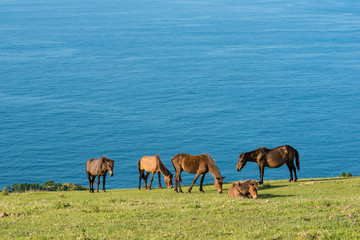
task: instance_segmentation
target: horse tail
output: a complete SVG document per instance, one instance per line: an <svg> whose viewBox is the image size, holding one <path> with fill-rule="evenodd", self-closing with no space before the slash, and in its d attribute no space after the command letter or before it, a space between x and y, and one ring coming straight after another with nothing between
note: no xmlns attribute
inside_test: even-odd
<svg viewBox="0 0 360 240"><path fill-rule="evenodd" d="M300 172L300 166L299 155L298 151L294 148L288 145L289 148L295 153L296 165L297 168Z"/></svg>
<svg viewBox="0 0 360 240"><path fill-rule="evenodd" d="M296 163L297 168L300 172L300 164L298 151L295 149L293 150L295 151Z"/></svg>

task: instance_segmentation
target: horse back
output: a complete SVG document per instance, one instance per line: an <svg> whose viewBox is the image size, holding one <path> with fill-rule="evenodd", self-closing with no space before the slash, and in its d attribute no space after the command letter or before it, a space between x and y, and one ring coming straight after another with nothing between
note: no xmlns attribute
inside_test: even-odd
<svg viewBox="0 0 360 240"><path fill-rule="evenodd" d="M203 168L203 171L207 172L208 170L207 165L208 167L208 159L206 155L196 155L186 154L180 153L182 154L177 154L172 160L173 165L177 167L181 167L184 170L189 173L195 173L200 169L198 168Z"/></svg>
<svg viewBox="0 0 360 240"><path fill-rule="evenodd" d="M159 159L157 157L153 156L143 156L139 161L138 168L139 166L139 170L144 170L148 172L152 172L153 171L158 172L159 170Z"/></svg>
<svg viewBox="0 0 360 240"><path fill-rule="evenodd" d="M92 175L98 175L101 171L101 164L100 159L91 158L93 159L89 159L86 164L86 172L90 173Z"/></svg>

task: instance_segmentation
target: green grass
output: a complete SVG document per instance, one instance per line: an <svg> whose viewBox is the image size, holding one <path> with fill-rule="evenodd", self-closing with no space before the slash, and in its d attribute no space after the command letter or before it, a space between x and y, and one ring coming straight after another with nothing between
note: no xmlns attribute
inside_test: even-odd
<svg viewBox="0 0 360 240"><path fill-rule="evenodd" d="M37 192L18 194L0 195L0 212L6 212L9 216L0 218L0 239L154 239L360 239L360 177L351 178L302 179L295 183L290 183L284 180L278 181L267 181L259 189L259 199L230 199L227 194L230 184L224 184L224 194L218 194L213 185L205 186L205 194L198 192L198 186L194 187L192 193L176 194L173 189L165 189L141 190L133 189L111 190L106 193L99 193L91 194L87 192L74 191L70 192Z"/></svg>

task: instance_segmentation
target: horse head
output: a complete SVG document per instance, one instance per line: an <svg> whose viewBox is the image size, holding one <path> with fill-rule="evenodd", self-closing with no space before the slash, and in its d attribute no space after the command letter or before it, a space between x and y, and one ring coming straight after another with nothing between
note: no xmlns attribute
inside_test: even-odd
<svg viewBox="0 0 360 240"><path fill-rule="evenodd" d="M245 166L247 161L246 162L245 157L246 153L244 152L242 152L239 157L237 167L236 165L236 170L238 171L242 171L240 170Z"/></svg>
<svg viewBox="0 0 360 240"><path fill-rule="evenodd" d="M109 173L111 177L115 174L113 172L114 164L114 160L112 160L108 158L107 158L104 156L103 155L100 159L104 162L102 163L105 163L105 167L106 169Z"/></svg>
<svg viewBox="0 0 360 240"><path fill-rule="evenodd" d="M165 183L166 184L168 188L172 188L173 187L172 178L173 180L173 175L171 174L167 176L164 175L164 179Z"/></svg>
<svg viewBox="0 0 360 240"><path fill-rule="evenodd" d="M219 194L223 192L222 191L223 179L226 178L221 176L216 178L215 177L215 182L214 184L216 188L217 189Z"/></svg>
<svg viewBox="0 0 360 240"><path fill-rule="evenodd" d="M257 192L258 188L258 183L256 181L252 180L251 181L249 184L249 192L252 197L252 198L256 199L258 196Z"/></svg>

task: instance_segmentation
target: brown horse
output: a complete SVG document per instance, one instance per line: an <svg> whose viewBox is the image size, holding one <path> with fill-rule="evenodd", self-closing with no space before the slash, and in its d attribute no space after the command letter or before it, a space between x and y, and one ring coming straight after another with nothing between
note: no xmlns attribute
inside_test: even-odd
<svg viewBox="0 0 360 240"><path fill-rule="evenodd" d="M192 174L197 173L191 185L188 190L189 193L191 193L192 188L195 183L201 174L200 187L200 192L204 192L202 185L204 180L205 174L209 172L214 178L215 182L214 184L219 193L222 193L222 186L224 177L222 177L212 157L208 154L196 155L184 154L180 153L172 158L172 163L176 172L175 181L175 191L178 192L177 186L179 186L179 191L183 194L180 183L182 183L181 174L184 169L187 172Z"/></svg>
<svg viewBox="0 0 360 240"><path fill-rule="evenodd" d="M251 197L256 199L258 197L257 193L258 189L258 183L254 180L246 180L242 182L241 181L233 182L229 189L228 192L229 197L238 198L249 198Z"/></svg>
<svg viewBox="0 0 360 240"><path fill-rule="evenodd" d="M159 184L159 188L162 188L161 183L161 178L160 173L162 173L164 177L165 184L166 184L168 188L172 188L172 180L173 176L160 159L159 155L157 154L153 156L145 156L141 158L138 162L138 168L140 176L139 177L139 185L138 187L140 191L141 187L141 179L145 179L145 189L147 189L151 190L152 180L153 182L154 173L158 172ZM147 180L150 173L151 171L152 175L149 188L147 185ZM147 171L146 175L145 177L144 171Z"/></svg>
<svg viewBox="0 0 360 240"><path fill-rule="evenodd" d="M97 192L99 192L100 176L103 176L103 191L106 192L105 189L105 180L107 172L109 171L111 177L113 174L114 160L109 159L104 156L103 156L99 159L91 159L87 161L86 166L86 170L89 181L89 185L90 185L89 189L90 193L94 191L93 187L96 175L98 179L97 184Z"/></svg>
<svg viewBox="0 0 360 240"><path fill-rule="evenodd" d="M238 163L235 170L240 171L245 166L247 162L257 162L260 172L260 179L259 184L263 184L264 169L265 167L276 168L281 167L284 163L287 165L290 172L290 177L289 181L293 181L293 177L292 170L294 173L295 177L294 181L296 182L297 179L296 170L294 163L294 158L296 158L296 165L298 170L300 170L300 166L299 157L298 151L294 148L288 145L283 145L285 146L280 146L273 149L269 149L262 147L250 152L243 152L239 157Z"/></svg>

